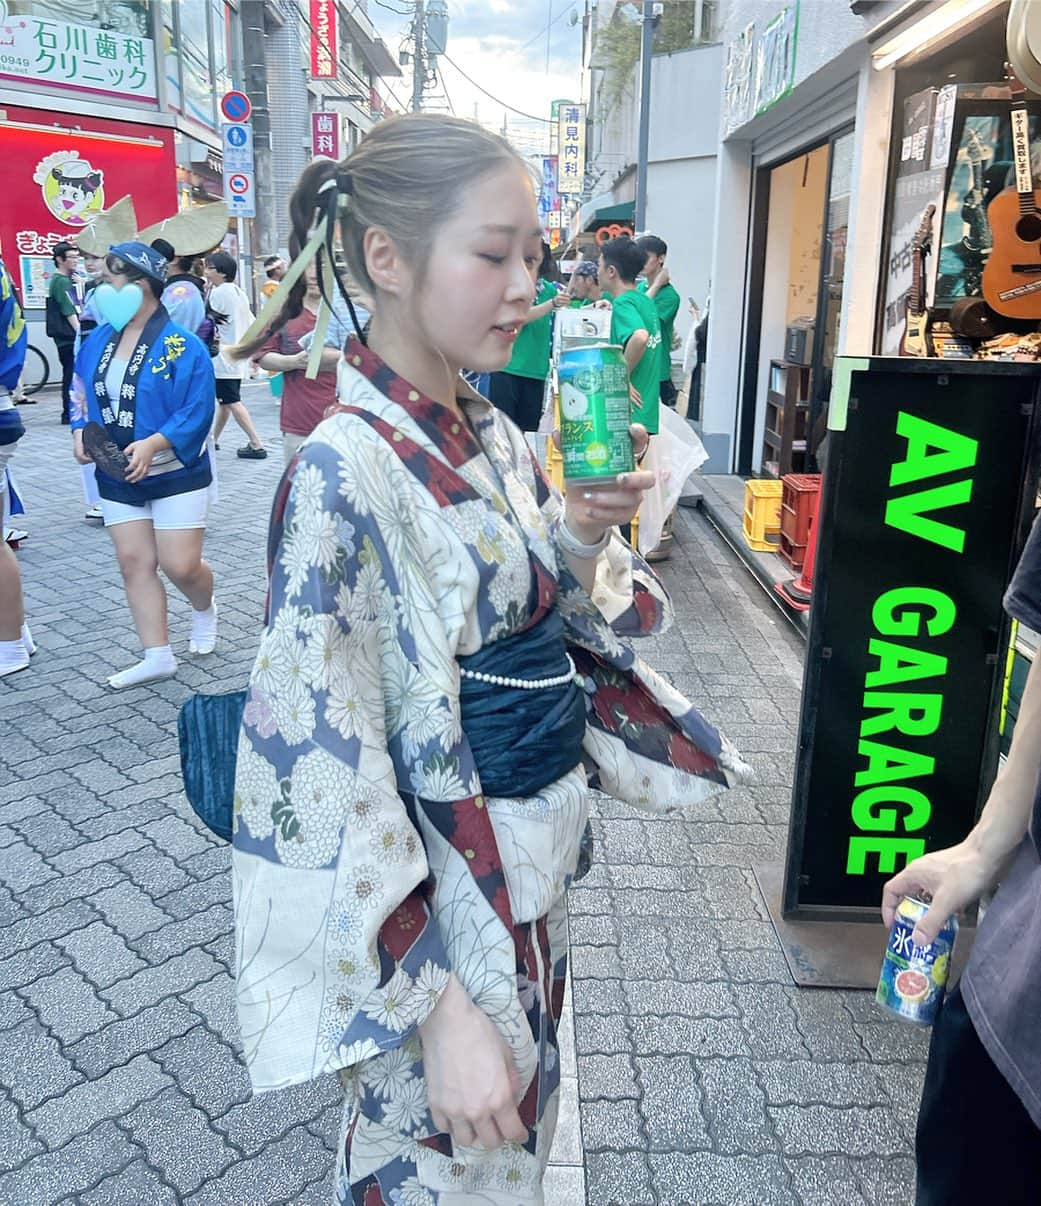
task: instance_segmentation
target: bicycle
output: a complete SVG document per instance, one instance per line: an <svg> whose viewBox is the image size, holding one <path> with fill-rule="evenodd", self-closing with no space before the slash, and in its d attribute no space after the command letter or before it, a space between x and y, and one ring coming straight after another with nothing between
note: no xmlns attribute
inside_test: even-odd
<svg viewBox="0 0 1041 1206"><path fill-rule="evenodd" d="M41 390L48 384L49 376L48 362L46 356L37 348L31 344L27 346L26 358L18 388L15 392L15 398L16 402L33 395Z"/></svg>

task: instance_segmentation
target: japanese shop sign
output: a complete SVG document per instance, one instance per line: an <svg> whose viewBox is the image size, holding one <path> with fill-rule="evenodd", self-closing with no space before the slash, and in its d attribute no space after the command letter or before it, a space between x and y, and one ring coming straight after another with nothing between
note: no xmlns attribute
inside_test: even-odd
<svg viewBox="0 0 1041 1206"><path fill-rule="evenodd" d="M338 49L337 45L338 31L338 17L336 0L310 0L309 22L310 28L310 76L314 79L336 79L337 73Z"/></svg>
<svg viewBox="0 0 1041 1206"><path fill-rule="evenodd" d="M339 117L336 113L327 111L316 111L311 114L312 130L312 153L338 160L341 156L340 143L340 124Z"/></svg>
<svg viewBox="0 0 1041 1206"><path fill-rule="evenodd" d="M961 841L971 828L997 761L996 735L1008 625L1001 604L1019 543L1033 513L1038 376L1035 364L838 358L829 414L832 439L820 526L784 895L784 916L842 920L839 911L877 920L882 883L912 859Z"/></svg>
<svg viewBox="0 0 1041 1206"><path fill-rule="evenodd" d="M152 40L88 26L48 19L4 14L4 6L0 4L0 77L140 100L153 101L157 98L155 48Z"/></svg>
<svg viewBox="0 0 1041 1206"><path fill-rule="evenodd" d="M568 104L560 107L558 119L558 170L557 191L562 196L573 196L583 192L585 168L585 104Z"/></svg>
<svg viewBox="0 0 1041 1206"><path fill-rule="evenodd" d="M561 206L560 197L557 188L558 156L543 156L542 161L542 182L539 197L539 208L542 224L546 229L551 226L550 218L555 213L559 214Z"/></svg>
<svg viewBox="0 0 1041 1206"><path fill-rule="evenodd" d="M139 222L144 227L167 216L177 208L177 182L172 130L106 119L76 118L82 129L42 128L40 111L6 105L5 120L0 121L0 161L4 166L5 198L0 210L0 250L9 266L19 263L22 289L30 306L44 280L52 246L61 240L72 240L103 209L128 193L133 198Z"/></svg>

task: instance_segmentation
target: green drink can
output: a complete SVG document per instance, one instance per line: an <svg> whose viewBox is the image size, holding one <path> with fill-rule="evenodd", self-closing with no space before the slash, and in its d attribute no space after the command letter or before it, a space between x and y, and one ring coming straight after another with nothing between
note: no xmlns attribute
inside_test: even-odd
<svg viewBox="0 0 1041 1206"><path fill-rule="evenodd" d="M618 474L632 471L635 466L630 432L631 406L628 376L622 349L614 344L565 349L560 355L557 371L560 394L560 429L564 476L567 483L608 485Z"/></svg>

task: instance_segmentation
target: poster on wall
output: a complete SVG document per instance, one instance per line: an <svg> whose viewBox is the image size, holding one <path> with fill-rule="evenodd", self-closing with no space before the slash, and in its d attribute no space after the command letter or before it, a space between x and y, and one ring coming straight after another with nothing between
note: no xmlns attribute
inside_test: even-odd
<svg viewBox="0 0 1041 1206"><path fill-rule="evenodd" d="M943 208L935 298L936 307L948 307L960 297L980 296L982 288L982 274L992 246L992 237L987 215L987 205L1004 184L1006 175L1011 167L1011 158L1002 158L1002 118L995 114L984 116L966 116L962 125ZM1035 123L1033 138L1039 136Z"/></svg>
<svg viewBox="0 0 1041 1206"><path fill-rule="evenodd" d="M50 279L56 269L52 256L41 256L21 255L18 260L20 275L23 310L41 310L45 309Z"/></svg>
<svg viewBox="0 0 1041 1206"><path fill-rule="evenodd" d="M885 266L886 278L881 347L882 355L898 355L905 326L906 303L913 282L913 242L931 203L940 211L946 170L946 151L938 166L933 166L933 149L946 138L949 145L949 118L946 110L939 110L937 89L928 89L911 96L905 101L900 144L900 160L896 175L890 224L889 251ZM938 242L934 229L933 247ZM926 272L926 280L933 274Z"/></svg>
<svg viewBox="0 0 1041 1206"><path fill-rule="evenodd" d="M750 22L728 45L725 78L722 119L724 136L746 122L751 115L752 86L754 75L755 24Z"/></svg>
<svg viewBox="0 0 1041 1206"><path fill-rule="evenodd" d="M125 195L131 195L142 228L175 212L178 203L176 163L172 130L105 119L77 118L77 128L41 127L39 111L7 105L0 127L0 162L4 164L5 202L0 208L0 251L9 265L17 265L27 308L33 308L43 280L41 274L50 270L52 247L61 240L75 241L77 234L99 213Z"/></svg>
<svg viewBox="0 0 1041 1206"><path fill-rule="evenodd" d="M783 10L764 28L756 47L756 65L753 109L755 116L766 111L790 93L794 87L798 16L798 3Z"/></svg>

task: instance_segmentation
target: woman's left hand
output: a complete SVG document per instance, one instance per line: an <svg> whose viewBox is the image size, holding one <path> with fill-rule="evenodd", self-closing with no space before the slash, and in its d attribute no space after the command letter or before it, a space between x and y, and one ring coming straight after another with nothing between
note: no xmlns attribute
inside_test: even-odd
<svg viewBox="0 0 1041 1206"><path fill-rule="evenodd" d="M154 436L133 442L125 450L129 463L125 472L125 480L132 483L138 482L145 477L159 446L154 441Z"/></svg>
<svg viewBox="0 0 1041 1206"><path fill-rule="evenodd" d="M566 519L568 528L576 538L584 543L595 544L600 540L606 529L630 523L641 505L644 493L654 484L654 473L636 470L621 474L608 484L595 486L583 485L571 487L566 498ZM648 432L641 424L632 424L630 430L637 462L645 455L649 440Z"/></svg>

